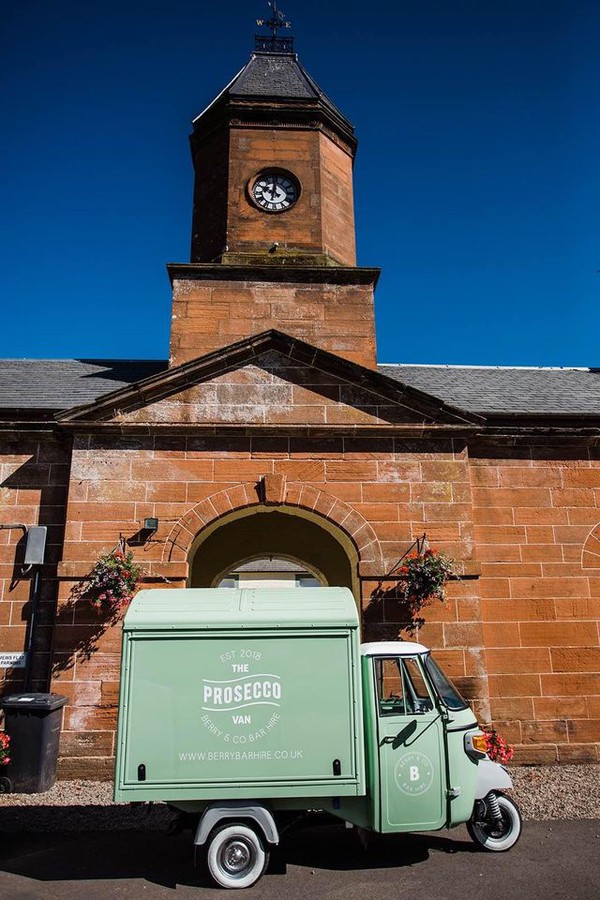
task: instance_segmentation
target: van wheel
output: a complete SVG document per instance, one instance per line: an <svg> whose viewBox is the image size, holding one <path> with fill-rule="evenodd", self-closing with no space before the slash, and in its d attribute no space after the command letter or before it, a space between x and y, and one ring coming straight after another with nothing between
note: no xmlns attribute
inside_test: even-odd
<svg viewBox="0 0 600 900"><path fill-rule="evenodd" d="M209 873L214 882L221 887L234 889L249 887L259 880L268 865L269 853L264 848L262 840L253 828L244 824L235 823L221 825L212 833L207 846L206 860Z"/></svg>
<svg viewBox="0 0 600 900"><path fill-rule="evenodd" d="M522 824L520 812L516 804L506 796L498 792L492 792L482 801L476 801L472 817L466 826L473 841L486 851L497 852L507 851L516 843L520 836ZM490 803L496 799L500 813L500 819L494 818L491 813Z"/></svg>

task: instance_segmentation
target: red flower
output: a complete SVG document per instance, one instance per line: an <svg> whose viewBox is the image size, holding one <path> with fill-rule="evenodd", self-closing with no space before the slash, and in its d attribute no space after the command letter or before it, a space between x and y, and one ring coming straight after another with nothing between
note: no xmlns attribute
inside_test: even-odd
<svg viewBox="0 0 600 900"><path fill-rule="evenodd" d="M498 734L493 728L483 727L483 731L486 737L487 751L488 755L491 760L504 763L509 761L513 758L514 752L514 748L510 745L502 738Z"/></svg>
<svg viewBox="0 0 600 900"><path fill-rule="evenodd" d="M9 751L10 737L6 733L2 732L0 735L0 765L7 765L10 761Z"/></svg>

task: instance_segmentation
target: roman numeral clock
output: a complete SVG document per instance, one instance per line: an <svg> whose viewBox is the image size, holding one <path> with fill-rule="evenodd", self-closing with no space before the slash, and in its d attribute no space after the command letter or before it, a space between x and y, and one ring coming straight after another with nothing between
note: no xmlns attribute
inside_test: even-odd
<svg viewBox="0 0 600 900"><path fill-rule="evenodd" d="M298 200L300 193L300 185L298 179L290 172L272 169L262 171L248 183L248 191L250 199L259 209L269 212L283 212L291 208Z"/></svg>

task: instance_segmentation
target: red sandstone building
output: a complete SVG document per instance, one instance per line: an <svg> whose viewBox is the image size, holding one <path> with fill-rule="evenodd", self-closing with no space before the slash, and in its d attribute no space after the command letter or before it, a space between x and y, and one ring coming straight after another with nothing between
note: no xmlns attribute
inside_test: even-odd
<svg viewBox="0 0 600 900"><path fill-rule="evenodd" d="M448 605L431 606L418 638L432 647L484 722L492 721L517 748L520 762L598 761L600 746L600 375L592 370L511 369L377 364L373 304L378 269L356 267L352 175L356 142L352 126L303 69L290 48L266 44L195 122L191 142L195 176L191 263L168 266L174 290L169 361L6 360L0 363L0 524L46 525L48 535L32 669L32 687L66 694L60 757L62 777L112 777L121 631L72 595L99 556L123 536L146 571L146 586L208 586L259 581L348 585L362 610L363 638L395 637L406 624L391 571L416 538L423 536L455 558L463 577L450 583ZM9 664L26 646L32 594L31 574L23 571L23 530L0 530L0 657L6 692L21 686L24 670ZM143 530L146 518L158 518L157 531Z"/></svg>

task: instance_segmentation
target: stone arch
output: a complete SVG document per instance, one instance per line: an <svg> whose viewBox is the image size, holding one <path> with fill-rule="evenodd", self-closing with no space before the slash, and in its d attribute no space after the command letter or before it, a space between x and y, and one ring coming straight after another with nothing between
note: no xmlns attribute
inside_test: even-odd
<svg viewBox="0 0 600 900"><path fill-rule="evenodd" d="M274 506L296 507L332 523L348 536L356 548L361 566L368 566L369 570L384 572L384 562L379 541L369 522L350 505L315 487L298 483L291 483L283 488L280 499ZM162 559L163 563L176 562L187 562L198 534L232 512L266 505L261 499L259 484L248 482L218 491L196 504L175 524L165 542Z"/></svg>
<svg viewBox="0 0 600 900"><path fill-rule="evenodd" d="M594 568L596 569L600 568L600 523L597 523L590 531L583 545L581 556L581 567L584 569Z"/></svg>
<svg viewBox="0 0 600 900"><path fill-rule="evenodd" d="M356 546L349 536L336 525L319 514L285 504L271 505L257 504L228 513L201 530L191 545L189 561L188 586L199 588L214 587L224 573L237 567L245 559L255 556L291 557L304 568L312 568L320 574L322 583L332 586L342 586L351 589L358 604L360 600L360 584L358 576L359 555Z"/></svg>

